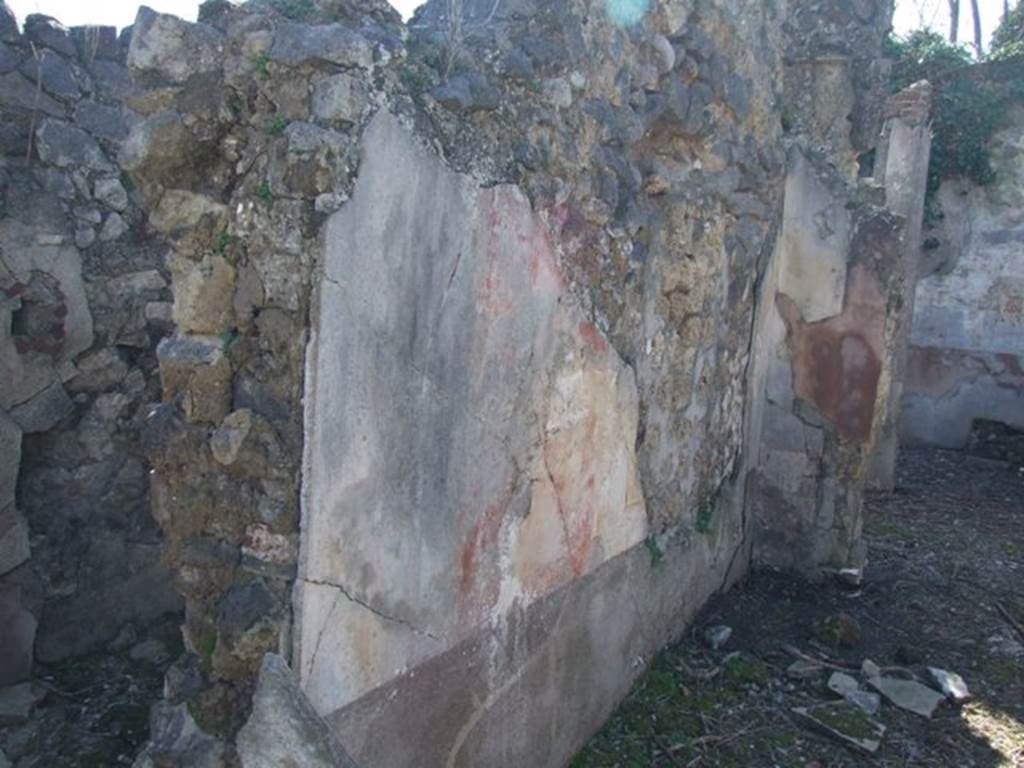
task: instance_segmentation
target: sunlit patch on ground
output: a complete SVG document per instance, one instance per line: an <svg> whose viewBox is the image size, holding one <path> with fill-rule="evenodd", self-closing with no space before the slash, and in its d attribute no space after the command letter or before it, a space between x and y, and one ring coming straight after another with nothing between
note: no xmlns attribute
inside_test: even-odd
<svg viewBox="0 0 1024 768"><path fill-rule="evenodd" d="M1024 477L1005 464L944 451L907 451L901 461L897 492L871 495L866 506L865 535L870 549L865 585L856 591L829 580L815 585L778 572L760 572L704 608L687 637L660 655L608 723L573 761L572 768L858 768L867 764L879 768L1024 768L1024 638L1013 625L1024 621ZM890 669L901 668L929 685L929 665L962 674L974 698L961 708L947 701L928 719L883 703L877 717L887 728L878 752L869 758L807 727L792 710L836 699L826 686L828 669L797 679L786 673L794 658L787 646L858 674L865 658ZM851 646L838 648L816 636L814 628L839 612L855 617L861 636ZM719 651L709 648L702 635L708 627L721 624L732 627L732 637Z"/></svg>
<svg viewBox="0 0 1024 768"><path fill-rule="evenodd" d="M986 740L992 748L1003 757L1004 762L999 763L999 768L1024 768L1024 726L1020 721L1004 712L996 711L984 702L978 701L969 704L963 708L961 715L972 733Z"/></svg>

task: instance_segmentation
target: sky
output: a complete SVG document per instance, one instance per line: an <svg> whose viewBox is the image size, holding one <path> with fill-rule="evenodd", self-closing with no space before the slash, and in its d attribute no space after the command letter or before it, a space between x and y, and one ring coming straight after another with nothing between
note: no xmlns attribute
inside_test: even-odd
<svg viewBox="0 0 1024 768"><path fill-rule="evenodd" d="M68 26L95 24L123 27L132 23L140 0L100 0L94 3L83 0L6 0L22 21L27 14L38 12L53 16ZM921 26L929 26L945 33L948 27L948 0L897 0L896 30L901 34ZM171 13L193 21L196 17L198 0L145 0L145 4L159 11ZM986 42L1002 16L1003 0L979 0L982 13L984 38ZM973 38L972 25L968 2L962 2L961 40L966 42ZM392 4L407 17L422 0L392 0Z"/></svg>

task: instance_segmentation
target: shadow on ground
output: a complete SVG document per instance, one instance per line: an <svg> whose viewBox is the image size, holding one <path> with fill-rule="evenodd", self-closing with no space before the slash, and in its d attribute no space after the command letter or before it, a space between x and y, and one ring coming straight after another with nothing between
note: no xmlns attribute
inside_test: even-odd
<svg viewBox="0 0 1024 768"><path fill-rule="evenodd" d="M38 699L31 715L26 721L0 724L0 766L7 766L1 757L6 756L13 768L109 768L132 765L137 752L148 739L150 707L162 696L164 675L170 663L181 651L180 616L173 616L145 628L141 637L132 632L122 634L104 651L39 668L31 686Z"/></svg>
<svg viewBox="0 0 1024 768"><path fill-rule="evenodd" d="M867 505L865 530L871 554L865 582L859 590L839 583L812 584L775 572L759 572L706 607L683 642L661 653L618 711L571 765L575 768L668 766L674 768L784 767L835 768L859 765L1024 768L1024 637L1012 624L1024 625L1024 474L1005 464L942 451L906 451L901 459L897 492L872 496ZM838 667L859 670L865 658L930 685L928 665L956 672L964 677L974 698L962 706L944 702L930 720L884 703L876 717L888 728L879 751L871 756L855 752L803 725L792 709L838 698L826 686L831 670L827 668L798 680L786 672L795 659L793 649ZM824 621L843 613L855 619L852 644L842 648L822 629ZM703 637L709 626L731 626L732 636L720 650L711 650Z"/></svg>

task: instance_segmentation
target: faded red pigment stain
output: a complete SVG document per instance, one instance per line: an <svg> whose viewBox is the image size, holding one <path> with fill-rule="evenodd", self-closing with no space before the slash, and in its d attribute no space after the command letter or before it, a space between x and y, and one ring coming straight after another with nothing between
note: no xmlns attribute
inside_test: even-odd
<svg viewBox="0 0 1024 768"><path fill-rule="evenodd" d="M909 388L935 398L947 396L962 383L975 381L981 378L989 378L996 387L1019 391L1024 387L1024 369L1018 356L1006 353L991 353L959 350L946 348L909 346L905 380Z"/></svg>
<svg viewBox="0 0 1024 768"><path fill-rule="evenodd" d="M529 256L528 266L531 285L534 289L542 288L549 291L558 292L564 289L564 279L555 259L553 246L548 230L536 215L529 215L528 231L523 238L523 244L527 249Z"/></svg>
<svg viewBox="0 0 1024 768"><path fill-rule="evenodd" d="M843 438L859 442L870 440L882 367L881 357L884 346L885 302L873 273L866 266L858 265L851 272L847 282L846 305L840 315L815 323L804 322L795 303L784 294L777 294L776 305L787 326L795 389L798 396L812 403L834 424Z"/></svg>
<svg viewBox="0 0 1024 768"><path fill-rule="evenodd" d="M584 322L579 324L578 329L579 334L582 340L590 349L599 354L605 354L608 350L608 343L597 327L591 323Z"/></svg>
<svg viewBox="0 0 1024 768"><path fill-rule="evenodd" d="M581 482L574 468L594 465L594 436L597 418L596 414L589 414L583 431L561 432L551 436L543 443L544 457L554 489L559 514L562 520L568 561L573 575L579 577L585 572L594 544L594 512L598 504L596 483Z"/></svg>
<svg viewBox="0 0 1024 768"><path fill-rule="evenodd" d="M481 218L477 228L477 236L484 266L477 290L477 305L486 314L496 316L509 313L521 302L529 299L529 294L519 282L519 276L528 276L530 285L534 292L556 294L563 289L563 280L554 258L554 251L545 228L525 202L509 191L494 189L486 192L480 204Z"/></svg>
<svg viewBox="0 0 1024 768"><path fill-rule="evenodd" d="M460 566L460 593L465 597L469 597L477 590L478 560L481 552L489 550L493 551L497 549L499 533L511 499L511 488L486 508L482 516L474 525L471 533L461 551L459 560Z"/></svg>

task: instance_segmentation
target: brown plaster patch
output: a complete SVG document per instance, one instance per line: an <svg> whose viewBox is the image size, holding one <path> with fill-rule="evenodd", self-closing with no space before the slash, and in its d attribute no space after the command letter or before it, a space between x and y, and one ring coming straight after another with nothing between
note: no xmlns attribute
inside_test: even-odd
<svg viewBox="0 0 1024 768"><path fill-rule="evenodd" d="M945 397L963 383L970 383L982 378L990 378L996 386L1024 392L1024 369L1020 357L1006 353L992 353L983 351L911 346L908 351L906 382L909 389L936 398Z"/></svg>
<svg viewBox="0 0 1024 768"><path fill-rule="evenodd" d="M825 417L834 424L844 439L867 443L871 434L883 357L886 307L876 276L869 266L862 264L852 268L847 279L845 306L841 314L818 322L805 323L794 301L784 294L776 294L776 305L787 326L787 339L791 354L795 393L801 398L814 404Z"/></svg>

